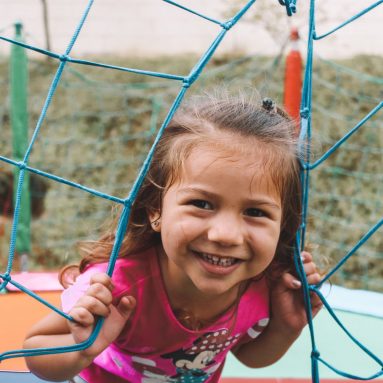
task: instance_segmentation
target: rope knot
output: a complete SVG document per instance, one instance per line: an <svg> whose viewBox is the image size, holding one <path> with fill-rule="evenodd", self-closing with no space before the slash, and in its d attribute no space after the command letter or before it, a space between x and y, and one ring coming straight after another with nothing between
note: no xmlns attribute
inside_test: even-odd
<svg viewBox="0 0 383 383"><path fill-rule="evenodd" d="M317 350L313 350L311 353L311 358L315 359L319 359L320 355L319 351Z"/></svg>
<svg viewBox="0 0 383 383"><path fill-rule="evenodd" d="M25 170L27 166L25 162L21 161L19 163L18 161L18 166L20 170Z"/></svg>
<svg viewBox="0 0 383 383"><path fill-rule="evenodd" d="M279 2L281 5L286 7L286 11L288 16L292 16L293 13L296 13L296 0L286 0L288 1L283 0L279 0Z"/></svg>
<svg viewBox="0 0 383 383"><path fill-rule="evenodd" d="M68 55L64 54L62 55L60 55L59 58L61 62L66 62L71 60L71 59Z"/></svg>
<svg viewBox="0 0 383 383"><path fill-rule="evenodd" d="M234 24L232 20L230 20L222 24L222 28L228 31L229 30L231 29Z"/></svg>
<svg viewBox="0 0 383 383"><path fill-rule="evenodd" d="M304 109L300 110L300 116L303 118L307 119L309 114L309 110L306 106Z"/></svg>
<svg viewBox="0 0 383 383"><path fill-rule="evenodd" d="M191 86L192 82L190 76L189 78L185 78L183 81L183 88L189 88Z"/></svg>
<svg viewBox="0 0 383 383"><path fill-rule="evenodd" d="M6 284L11 281L11 277L9 273L4 274L0 275L0 279L2 279L5 283L6 281Z"/></svg>
<svg viewBox="0 0 383 383"><path fill-rule="evenodd" d="M309 291L313 292L314 293L318 292L317 291L317 289L315 285L309 285L308 287Z"/></svg>

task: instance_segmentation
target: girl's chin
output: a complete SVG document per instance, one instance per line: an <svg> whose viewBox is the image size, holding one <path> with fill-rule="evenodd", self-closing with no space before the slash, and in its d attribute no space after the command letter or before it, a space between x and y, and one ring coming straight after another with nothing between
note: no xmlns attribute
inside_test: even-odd
<svg viewBox="0 0 383 383"><path fill-rule="evenodd" d="M193 283L196 289L207 298L211 297L212 298L219 296L226 295L231 296L233 293L233 291L238 291L239 284L228 283L227 281L222 281L214 280L210 280L212 279L203 281L199 280L193 281Z"/></svg>

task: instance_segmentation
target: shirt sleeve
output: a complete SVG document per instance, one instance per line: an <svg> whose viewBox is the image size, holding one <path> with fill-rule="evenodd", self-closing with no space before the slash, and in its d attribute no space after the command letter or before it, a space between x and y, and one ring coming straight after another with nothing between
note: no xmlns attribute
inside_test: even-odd
<svg viewBox="0 0 383 383"><path fill-rule="evenodd" d="M239 344L242 345L251 341L258 337L266 328L269 322L269 317L264 317L266 318L261 319L254 324L253 326L249 327L246 333L241 338Z"/></svg>
<svg viewBox="0 0 383 383"><path fill-rule="evenodd" d="M93 274L106 271L107 264L96 264L91 266L87 269L81 274L77 277L75 283L63 291L61 298L62 309L65 313L69 312L78 300L79 298L83 296L89 287L91 277Z"/></svg>

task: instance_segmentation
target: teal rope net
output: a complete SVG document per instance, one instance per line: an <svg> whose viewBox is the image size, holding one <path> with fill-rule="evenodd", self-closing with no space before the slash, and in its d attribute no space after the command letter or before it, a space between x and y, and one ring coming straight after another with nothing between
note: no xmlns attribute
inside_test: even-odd
<svg viewBox="0 0 383 383"><path fill-rule="evenodd" d="M53 182L63 188L71 190L74 203L85 193L93 197L89 205L80 214L79 219L86 220L88 211L100 209L99 201L112 202L124 206L108 271L111 275L121 240L121 235L125 230L131 205L144 177L156 144L171 117L181 102L188 89L192 86L206 82L209 75L214 79L221 78L226 82L231 80L229 72L235 74L235 64L240 68L237 76L241 76L259 89L260 78L256 78L254 72L260 68L260 62L244 58L215 69L202 73L227 31L241 18L244 13L254 2L250 2L233 18L226 22L219 21L191 10L171 1L167 2L217 25L221 30L205 54L197 62L187 76L183 76L130 68L121 65L113 65L70 58L71 50L86 18L92 3L90 3L66 52L62 55L47 51L3 37L1 39L53 58L59 64L41 113L38 117L35 131L23 161L17 163L8 156L0 156L2 162L19 169L19 189L26 171ZM127 184L121 174L115 174L113 179L100 189L80 182L91 168L96 170L99 165L95 152L107 150L106 146L118 151L122 150L120 129L111 134L105 127L107 117L99 112L97 116L101 131L95 136L87 126L89 120L95 118L94 113L87 115L82 107L78 106L78 114L73 119L73 125L84 133L82 140L89 145L89 150L83 152L90 157L88 163L76 164L72 176L58 175L61 164L53 161L50 165L41 160L34 159L34 152L49 152L58 147L69 147L74 144L65 132L62 136L57 132L56 141L44 141L44 135L40 134L40 130L45 128L44 123L55 120L60 111L54 104L54 100L60 90L57 86L70 88L70 92L81 92L85 83L91 89L97 85L92 78L73 67L109 69L114 71L158 79L156 84L136 83L128 87L124 83L112 88L105 83L102 91L109 94L116 93L116 88L121 90L116 98L124 99L125 103L121 109L133 101L133 96L139 94L140 104L133 115L118 112L115 116L125 121L131 128L128 137L124 138L125 145L138 135L142 135L140 156L127 165L134 169L143 163L137 180L129 180L133 186L128 197L122 196ZM372 123L374 129L379 129L373 119L381 107L381 102L378 94L375 108L366 112L366 118L359 122L343 136L326 141L326 152L317 160L312 160L313 154L308 151L302 164L302 181L305 186L305 223L298 234L297 241L297 249L302 249L307 241L306 236L307 225L315 233L307 222L313 212L328 222L331 214L311 205L310 201L320 199L328 201L322 191L316 189L318 175L337 153L352 152L355 148L349 144L355 132ZM319 381L319 362L325 365L344 377L368 380L381 375L382 361L358 342L335 315L320 291L321 285L331 276L339 275L355 256L358 249L363 245L364 249L375 238L374 234L381 228L379 217L377 223L360 235L356 244L344 244L336 248L336 252L342 251L345 255L318 286L308 286L304 283L307 306L309 290L319 295L336 322L352 340L378 364L380 371L368 377L357 377L333 367L320 356L314 334L314 326L308 310L309 324L312 342L313 381ZM316 86L324 86L325 80L316 73L313 57L314 53L315 31L315 2L311 1L310 28L305 82L303 91L301 140L311 142L316 130L312 132L310 126L321 123L313 120L313 113L320 112L321 106L312 91ZM17 216L20 206L16 203L10 243L9 260L4 274L0 274L1 289L10 283L64 316L66 315L41 299L39 296L12 280L11 272L13 267L14 249L17 227ZM96 338L103 321L99 321L94 332L87 342L80 345L56 349L32 350L15 350L0 354L0 360L15 357L45 354L55 352L67 352L88 347ZM277 69L279 57L272 62L261 63L260 77ZM147 119L149 128L144 133L134 129L134 119ZM289 16L296 11L296 2L281 2ZM332 65L340 78L348 69L322 60L321 65ZM102 104L106 100L100 98L97 92L89 91L92 103L99 102L102 110ZM165 107L163 102L164 94L172 105L169 112L163 116ZM338 177L335 182L339 181L340 169L336 166L332 166L329 171ZM379 1L356 16L360 17L382 3ZM328 246L319 233L313 242ZM152 91L150 97L139 92L146 87L150 87ZM112 162L106 167L109 173L118 163ZM118 186L110 192L107 187L113 183ZM159 120L164 121L158 132L156 127ZM112 139L106 145L104 138L111 135ZM348 122L354 121L357 115L350 117ZM334 86L334 82L328 81L327 86ZM362 188L364 173L359 182ZM73 77L80 81L73 85ZM297 269L301 267L297 256ZM314 180L311 184L309 189L309 179ZM365 151L373 151L366 146ZM329 109L324 108L324 115ZM58 245L56 237L54 246ZM83 112L79 121L78 115ZM54 113L49 114L53 107Z"/></svg>
<svg viewBox="0 0 383 383"><path fill-rule="evenodd" d="M108 266L107 273L112 275L116 260L127 225L131 207L147 172L156 146L162 134L181 102L187 91L198 78L227 33L241 18L256 0L248 1L234 17L225 22L214 19L172 1L164 0L167 2L219 26L220 31L206 51L194 66L188 75L184 76L138 69L130 68L85 60L76 59L70 56L73 47L82 29L94 2L90 0L64 53L59 54L36 47L16 40L1 36L1 40L17 45L57 60L59 64L51 84L44 104L28 147L22 161L17 161L1 155L0 160L14 166L19 169L17 190L15 199L14 216L10 238L8 262L5 273L0 274L1 281L0 290L11 284L34 298L69 320L72 318L44 300L33 292L12 279L11 273L13 266L17 233L18 220L20 209L21 192L26 172L44 177L91 194L97 197L119 204L123 207L119 219L115 241ZM37 139L51 103L64 72L65 67L69 63L109 69L175 81L179 82L181 86L158 132L127 197L123 198L101 192L90 187L39 169L29 165L29 160L35 143ZM93 332L87 341L73 346L38 349L8 351L0 354L0 360L17 357L69 352L86 348L95 341L104 320L99 319Z"/></svg>
<svg viewBox="0 0 383 383"><path fill-rule="evenodd" d="M156 134L158 125L162 121L178 90L178 82L135 75L133 79L122 72L114 72L112 80L109 70L81 68L66 67L42 128L44 132L35 143L29 162L30 166L79 183L86 179L86 185L105 193L123 198L131 186ZM40 176L32 175L31 199L35 217L31 223L32 251L29 257L29 270L57 269L69 263L78 263L78 256L75 247L76 242L98 237L104 223L110 219L112 204L76 189ZM257 56L219 58L210 63L193 86L192 92L204 91L221 81L231 89L253 86L261 90L261 94L281 94L281 89L270 81L277 71L282 72L281 58L262 58ZM38 120L40 103L51 77L52 67L49 63L29 59L29 65L31 94L29 112L31 121ZM143 64L147 67L155 66L163 69L172 69L175 65L181 72L189 70L195 59L181 56L169 64L168 60L154 59L149 64L147 58ZM3 154L9 156L9 126L4 119L0 141ZM6 235L0 238L0 253L7 254L9 239ZM6 219L6 231L9 237L10 224ZM3 177L9 179L9 174L5 167ZM5 189L6 180L0 179L0 184ZM6 205L10 216L10 201ZM282 84L282 79L276 82Z"/></svg>
<svg viewBox="0 0 383 383"><path fill-rule="evenodd" d="M306 303L312 349L311 355L312 363L312 374L313 382L319 382L319 363L323 364L341 376L352 379L367 380L373 379L383 375L383 361L359 341L350 333L337 317L320 290L321 286L356 253L358 249L370 239L383 225L383 218L379 218L377 222L372 226L327 274L317 286L309 286L304 275L298 249L303 249L305 245L306 229L308 214L310 173L318 167L329 158L367 122L375 116L383 106L383 102L381 101L371 110L353 127L316 160L312 161L312 155L309 145L301 148L305 158L302 162L302 182L304 186L303 201L304 208L303 213L304 219L297 236L296 267L303 281L304 298ZM377 363L379 370L375 373L366 377L356 376L333 366L321 356L316 343L310 305L310 292L317 294L330 314L339 326L358 347ZM301 122L300 137L303 142L311 143L312 137L312 123L311 119L313 106L312 102L313 96L313 63L314 42L328 36L346 26L351 22L364 15L382 3L383 1L378 1L328 32L321 35L316 34L315 5L315 0L311 0L310 5L309 31L307 49L306 68L302 94L301 113Z"/></svg>
<svg viewBox="0 0 383 383"><path fill-rule="evenodd" d="M342 254L348 253L363 236L382 217L382 172L381 168L383 147L382 143L383 133L378 114L371 118L341 145L341 149L336 151L311 173L310 198L308 224L308 242L318 245L322 254L335 266L335 261L340 261ZM381 102L382 71L374 71L374 75L365 69L376 63L377 56L358 56L336 63L316 57L313 74L313 87L312 118L314 147L319 146L316 152L326 152L347 133L350 127L355 125ZM347 287L383 292L382 267L382 237L376 233L331 277L331 282ZM312 157L318 158L322 155L317 153Z"/></svg>

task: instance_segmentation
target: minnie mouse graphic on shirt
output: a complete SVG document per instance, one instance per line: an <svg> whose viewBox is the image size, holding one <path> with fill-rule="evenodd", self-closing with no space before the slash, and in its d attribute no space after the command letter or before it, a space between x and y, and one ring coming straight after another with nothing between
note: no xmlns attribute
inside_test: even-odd
<svg viewBox="0 0 383 383"><path fill-rule="evenodd" d="M236 344L243 334L230 335L230 331L225 327L216 331L205 333L193 342L191 346L181 348L169 353L161 355L161 359L171 360L172 364L176 371L175 374L168 374L160 369L153 360L148 360L138 357L132 357L133 364L135 369L141 372L143 376L142 383L202 383L209 379L220 367L228 351ZM248 329L247 334L252 339L256 338L264 329L268 323L268 319L263 319L252 327Z"/></svg>

